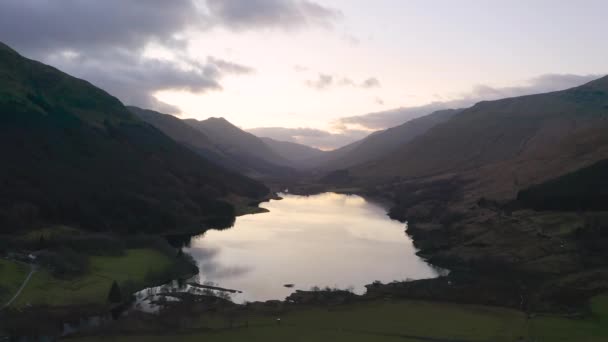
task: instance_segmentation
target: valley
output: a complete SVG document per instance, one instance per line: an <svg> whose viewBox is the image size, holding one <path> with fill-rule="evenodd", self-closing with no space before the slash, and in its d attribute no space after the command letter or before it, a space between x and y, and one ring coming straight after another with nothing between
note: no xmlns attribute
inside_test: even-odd
<svg viewBox="0 0 608 342"><path fill-rule="evenodd" d="M123 70L121 91L109 94L106 80L85 81L89 74L80 70L71 75L0 43L0 152L4 161L0 170L0 340L147 341L163 340L258 341L310 340L321 341L608 341L608 76L552 75L549 86L535 92L525 87L483 88L462 98L356 116L331 117L327 130L308 127L246 127L219 115L225 110L251 104L235 89L227 109L214 107L223 100L223 78L257 74L259 70L208 55L205 61L171 54L153 45L139 48L143 56ZM319 108L337 106L319 92L381 91L384 85L375 77L353 79L319 72L319 79L299 82L307 91L302 97L317 91ZM160 69L172 65L159 78L188 75L191 83L168 89L151 87L144 96L123 97L135 88L128 83L155 84L152 78L130 77L137 67ZM51 57L90 66L88 58L66 48ZM207 106L196 105L180 91L215 92ZM190 112L184 117L160 99L184 100ZM297 13L324 12L312 2L292 2L303 7ZM179 47L179 34L152 41ZM556 79L578 80L573 84L554 86ZM279 91L276 103L295 101ZM358 103L362 97L352 95L339 101ZM124 49L109 49L127 59ZM371 97L376 106L384 105L383 99ZM328 114L317 108L315 119ZM308 72L300 64L292 72ZM156 63L142 63L153 55Z"/></svg>

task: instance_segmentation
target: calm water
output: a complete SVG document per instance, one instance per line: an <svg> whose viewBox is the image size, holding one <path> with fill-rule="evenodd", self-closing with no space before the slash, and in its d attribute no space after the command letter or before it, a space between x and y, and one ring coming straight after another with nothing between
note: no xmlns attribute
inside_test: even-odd
<svg viewBox="0 0 608 342"><path fill-rule="evenodd" d="M197 260L200 270L200 281L211 281L222 287L244 291L232 298L237 302L277 299L283 299L296 289L309 290L312 286L326 287L352 288L359 294L366 292L364 286L376 280L387 282L395 280L430 278L437 276L437 272L416 255L411 240L405 233L405 224L389 219L384 208L359 196L326 193L308 197L289 195L282 195L285 199L261 204L269 213L238 217L233 228L222 230L212 230L192 240L190 248L184 249ZM285 288L284 284L294 284L294 288Z"/></svg>

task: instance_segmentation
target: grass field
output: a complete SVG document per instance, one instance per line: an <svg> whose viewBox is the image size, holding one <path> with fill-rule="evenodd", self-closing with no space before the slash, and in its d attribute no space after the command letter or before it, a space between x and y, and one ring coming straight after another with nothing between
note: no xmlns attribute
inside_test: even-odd
<svg viewBox="0 0 608 342"><path fill-rule="evenodd" d="M553 342L608 342L608 296L600 296L592 300L593 316L583 319L572 319L553 317L537 317L527 320L524 314L517 311L499 308L441 303L412 301L362 303L330 309L301 309L284 315L280 326L276 324L275 318L258 314L248 317L242 317L238 320L240 327L229 329L226 322L219 319L206 319L208 324L214 325L215 331L191 332L187 334L175 335L137 336L78 339L83 342L114 341L260 341L266 342L283 341L346 341L350 342L369 341L429 341L433 342L462 341L485 341L489 342L518 341ZM249 321L248 327L242 327L244 321Z"/></svg>
<svg viewBox="0 0 608 342"><path fill-rule="evenodd" d="M247 318L241 317L238 321L241 326L245 320L249 322L248 327L219 329L214 332L204 332L184 335L127 337L114 339L105 338L85 340L89 341L255 341L350 341L428 341L437 340L506 341L512 341L525 334L526 322L524 314L511 310L478 306L461 306L452 304L411 301L383 302L363 303L345 306L330 310L324 308L299 310L291 312L281 317L282 321L280 326L276 324L275 317L256 315Z"/></svg>
<svg viewBox="0 0 608 342"><path fill-rule="evenodd" d="M591 302L592 316L584 319L568 319L556 317L537 317L531 320L529 326L530 335L536 337L535 341L566 342L603 342L608 341L608 295L604 295L593 298Z"/></svg>
<svg viewBox="0 0 608 342"><path fill-rule="evenodd" d="M40 270L34 275L17 300L12 305L16 307L21 307L27 304L38 305L45 304L55 306L92 304L102 304L106 303L109 290L113 281L121 282L132 281L143 286L145 276L150 272L161 270L171 265L171 260L159 252L149 249L128 250L124 256L116 257L91 257L91 270L87 275L73 279L65 280L54 278L47 270Z"/></svg>
<svg viewBox="0 0 608 342"><path fill-rule="evenodd" d="M4 259L0 259L0 307L2 307L16 292L26 277L29 271L29 266Z"/></svg>

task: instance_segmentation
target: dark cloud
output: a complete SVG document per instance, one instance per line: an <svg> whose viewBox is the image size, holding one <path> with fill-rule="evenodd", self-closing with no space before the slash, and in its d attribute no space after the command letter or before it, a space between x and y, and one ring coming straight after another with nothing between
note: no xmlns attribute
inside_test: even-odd
<svg viewBox="0 0 608 342"><path fill-rule="evenodd" d="M139 55L117 51L110 51L91 57L84 55L75 57L69 54L54 54L46 58L46 62L68 71L75 76L89 80L97 86L120 98L123 102L174 114L181 113L178 108L159 101L152 94L164 90L185 90L197 93L222 90L220 80L227 74L238 74L252 72L251 68L222 60L210 58L204 63L200 63L186 59L180 60L180 63L169 61L143 57Z"/></svg>
<svg viewBox="0 0 608 342"><path fill-rule="evenodd" d="M59 1L37 0L2 0L0 4L0 39L20 50L26 51L39 57L44 56L47 52L68 50L87 51L96 51L119 48L130 50L140 49L151 40L172 46L183 44L174 36L186 27L196 23L199 19L198 11L191 0L163 1L159 0L143 1L106 0L102 1L88 0L63 0Z"/></svg>
<svg viewBox="0 0 608 342"><path fill-rule="evenodd" d="M207 0L207 5L210 17L218 24L236 30L246 30L254 28L272 28L291 29L306 26L311 26L332 27L334 22L342 16L340 11L319 5L318 3L306 0Z"/></svg>
<svg viewBox="0 0 608 342"><path fill-rule="evenodd" d="M356 87L366 89L375 88L380 86L380 83L378 79L374 77L369 78L359 84L348 77L340 77L333 75L329 74L319 73L317 80L309 80L305 81L305 84L310 87L319 90L323 90L331 88L335 86L338 87Z"/></svg>
<svg viewBox="0 0 608 342"><path fill-rule="evenodd" d="M470 92L462 94L455 99L438 101L421 106L405 107L358 116L354 116L342 118L335 122L335 126L344 129L349 126L357 126L375 130L388 128L399 125L410 120L433 112L438 110L450 108L464 108L469 107L480 101L491 100L561 90L577 86L583 84L600 77L599 75L546 74L532 79L522 86L506 87L496 87L485 85L477 85Z"/></svg>
<svg viewBox="0 0 608 342"><path fill-rule="evenodd" d="M216 57L209 57L203 63L188 59L186 52L188 42L179 36L188 29L206 30L218 26L234 29L265 29L270 27L288 29L314 25L328 27L341 15L338 11L321 6L311 1L279 0L206 0L129 0L63 0L59 1L39 0L1 0L0 5L0 40L15 48L27 56L55 66L69 73L94 83L127 103L172 113L179 113L179 109L159 101L153 96L157 91L180 89L198 92L222 90L220 82L225 75L242 75L254 72L253 68L238 64ZM171 60L161 60L144 56L143 51L151 42L174 52L175 58Z"/></svg>
<svg viewBox="0 0 608 342"><path fill-rule="evenodd" d="M269 137L277 140L297 143L326 150L330 150L338 148L363 138L369 134L369 131L351 130L335 133L330 132L323 130L308 128L294 128L272 127L248 129L250 133L260 137Z"/></svg>

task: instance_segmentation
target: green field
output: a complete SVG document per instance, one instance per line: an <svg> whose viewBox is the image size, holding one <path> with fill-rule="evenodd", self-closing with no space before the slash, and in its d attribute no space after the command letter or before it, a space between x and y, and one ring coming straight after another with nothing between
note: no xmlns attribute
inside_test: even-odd
<svg viewBox="0 0 608 342"><path fill-rule="evenodd" d="M259 341L267 342L282 341L346 341L350 342L367 341L434 341L438 342L459 341L485 341L490 342L513 341L522 341L549 342L593 342L608 341L608 296L599 296L592 301L593 315L584 319L574 319L538 316L528 320L523 313L513 310L491 307L430 302L410 301L378 302L362 303L331 308L299 309L281 316L282 322L279 326L275 321L276 317L258 314L238 318L235 329L230 329L227 322L218 317L201 318L205 326L212 327L213 331L192 331L181 335L170 334L164 335L92 338L79 340L92 342L105 341Z"/></svg>
<svg viewBox="0 0 608 342"><path fill-rule="evenodd" d="M343 341L421 341L417 338L456 339L476 341L512 341L525 333L526 327L525 315L513 310L475 306L463 306L451 304L411 301L383 302L362 303L338 307L330 310L325 308L297 310L283 315L281 326L277 325L275 321L276 317L258 314L247 317L240 317L237 321L241 327L233 329L227 328L226 323L220 320L215 322L215 332L205 332L180 335L127 337L114 339L103 338L86 340L90 341L203 341ZM209 318L203 318L208 325ZM248 327L242 326L248 320Z"/></svg>
<svg viewBox="0 0 608 342"><path fill-rule="evenodd" d="M0 307L2 307L16 292L26 277L29 272L29 266L0 258Z"/></svg>
<svg viewBox="0 0 608 342"><path fill-rule="evenodd" d="M171 266L171 260L160 252L149 249L134 249L127 251L124 256L116 257L104 257L96 256L90 258L91 270L87 275L73 279L66 280L54 278L47 270L41 270L35 273L30 281L21 294L12 305L16 307L21 307L27 304L38 305L45 304L55 306L97 304L103 304L107 302L107 296L112 283L115 279L119 284L128 280L145 287L145 277L148 273L164 269Z"/></svg>
<svg viewBox="0 0 608 342"><path fill-rule="evenodd" d="M608 295L602 295L594 298L591 302L592 316L584 319L568 319L556 317L537 317L531 320L529 327L530 335L535 337L536 341L575 342L603 342L608 341Z"/></svg>

